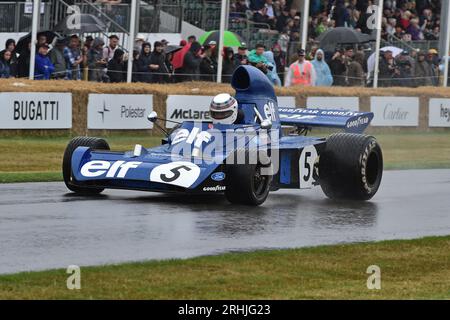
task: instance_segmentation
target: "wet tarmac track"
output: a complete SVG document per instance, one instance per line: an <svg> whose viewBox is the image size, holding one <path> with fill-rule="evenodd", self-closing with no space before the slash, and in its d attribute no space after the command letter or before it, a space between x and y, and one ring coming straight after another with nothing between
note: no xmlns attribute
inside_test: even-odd
<svg viewBox="0 0 450 320"><path fill-rule="evenodd" d="M326 198L319 187L311 190L282 190L272 193L262 207L250 207L230 205L223 196L198 197L114 190L107 190L100 196L93 198L79 196L68 193L63 183L0 184L0 273L7 273L54 268L65 268L69 265L93 265L153 259L180 258L212 254L229 251L240 251L264 248L285 248L360 241L412 238L434 235L450 235L450 170L386 171L379 192L370 202L361 203L331 201Z"/></svg>

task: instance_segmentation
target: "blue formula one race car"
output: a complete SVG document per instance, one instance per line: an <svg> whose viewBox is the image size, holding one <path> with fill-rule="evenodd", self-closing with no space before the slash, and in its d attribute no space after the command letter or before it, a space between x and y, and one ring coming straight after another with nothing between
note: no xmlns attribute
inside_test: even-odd
<svg viewBox="0 0 450 320"><path fill-rule="evenodd" d="M374 137L362 134L373 118L373 113L342 110L330 110L278 107L277 100L272 84L261 71L251 66L239 66L232 76L232 86L236 91L235 98L228 94L219 94L212 101L210 111L212 121L196 122L187 121L180 123L170 132L165 132L158 122L166 120L159 118L153 111L148 119L166 133L161 146L146 149L137 144L132 151L122 152L110 151L108 143L103 139L87 137L78 137L71 140L66 149L63 161L63 175L66 186L73 192L85 194L97 194L108 188L163 192L196 193L208 194L222 192L231 203L259 205L265 201L270 191L281 189L306 189L319 185L329 198L338 199L369 200L377 191L381 182L383 167L382 151ZM326 138L306 136L312 127L335 128L345 131L330 135Z"/></svg>

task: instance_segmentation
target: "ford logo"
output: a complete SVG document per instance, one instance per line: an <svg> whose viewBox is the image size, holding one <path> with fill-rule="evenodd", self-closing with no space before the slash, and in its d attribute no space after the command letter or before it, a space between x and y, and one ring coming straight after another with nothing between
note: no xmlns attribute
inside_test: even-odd
<svg viewBox="0 0 450 320"><path fill-rule="evenodd" d="M221 172L216 172L211 175L211 179L215 181L221 181L225 179L225 173Z"/></svg>

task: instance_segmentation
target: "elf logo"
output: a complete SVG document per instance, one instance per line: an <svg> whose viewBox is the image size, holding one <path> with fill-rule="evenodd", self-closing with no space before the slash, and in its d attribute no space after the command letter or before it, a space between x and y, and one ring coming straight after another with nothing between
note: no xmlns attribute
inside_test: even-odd
<svg viewBox="0 0 450 320"><path fill-rule="evenodd" d="M194 127L191 132L187 129L179 129L173 139L172 143L173 145L181 142L184 141L189 144L194 144L196 148L197 147L200 147L203 142L204 142L208 143L211 139L212 137L210 133L206 131L201 131L199 127Z"/></svg>
<svg viewBox="0 0 450 320"><path fill-rule="evenodd" d="M116 161L112 163L108 161L95 160L86 163L82 167L80 171L81 175L85 177L98 177L104 175L106 172L106 178L125 178L126 175L129 169L133 169L138 167L142 162L136 162Z"/></svg>

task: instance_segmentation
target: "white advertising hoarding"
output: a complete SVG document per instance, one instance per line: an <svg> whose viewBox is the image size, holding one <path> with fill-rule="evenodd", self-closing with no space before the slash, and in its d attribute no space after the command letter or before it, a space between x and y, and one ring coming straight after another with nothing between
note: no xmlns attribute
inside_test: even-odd
<svg viewBox="0 0 450 320"><path fill-rule="evenodd" d="M339 109L355 111L359 111L359 97L330 97L319 96L315 97L307 97L306 107L308 108L331 109L335 109L339 110Z"/></svg>
<svg viewBox="0 0 450 320"><path fill-rule="evenodd" d="M291 96L278 96L277 99L278 103L278 107L282 107L295 108L296 106L296 104L295 97Z"/></svg>
<svg viewBox="0 0 450 320"><path fill-rule="evenodd" d="M429 127L450 127L450 99L443 99L433 98L429 100Z"/></svg>
<svg viewBox="0 0 450 320"><path fill-rule="evenodd" d="M88 103L88 129L149 129L153 128L153 124L147 120L147 116L153 109L153 96L141 94L89 94Z"/></svg>
<svg viewBox="0 0 450 320"><path fill-rule="evenodd" d="M71 93L35 92L2 92L0 95L1 108L0 106L0 129L68 129L72 127L72 97Z"/></svg>
<svg viewBox="0 0 450 320"><path fill-rule="evenodd" d="M419 122L419 97L407 97L377 96L375 97L371 97L371 111L375 115L370 125L377 126L418 126Z"/></svg>
<svg viewBox="0 0 450 320"><path fill-rule="evenodd" d="M188 121L201 121L210 120L209 113L209 106L214 96L205 96L183 95L169 95L166 102L166 119L179 122ZM166 122L166 128L173 128L176 124L172 122Z"/></svg>
<svg viewBox="0 0 450 320"><path fill-rule="evenodd" d="M210 120L209 113L209 106L214 96L176 95L169 95L166 104L166 119L179 122L188 121L201 121ZM295 97L291 96L277 96L279 107L295 107ZM166 122L166 128L173 128L176 124L172 122Z"/></svg>

